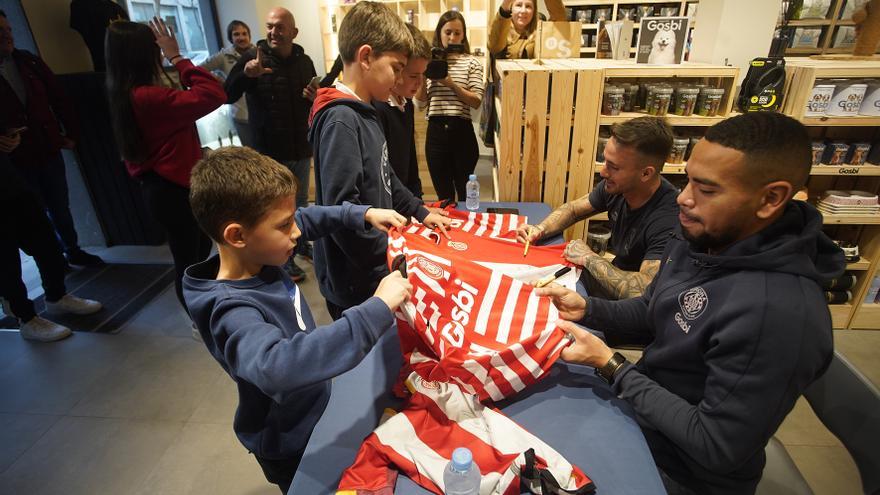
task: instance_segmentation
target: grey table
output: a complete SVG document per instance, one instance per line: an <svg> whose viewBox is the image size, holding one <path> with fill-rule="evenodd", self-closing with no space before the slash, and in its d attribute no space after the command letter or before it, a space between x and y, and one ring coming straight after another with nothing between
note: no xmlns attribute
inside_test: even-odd
<svg viewBox="0 0 880 495"><path fill-rule="evenodd" d="M551 446L586 473L594 481L598 494L661 494L665 492L645 440L628 404L614 397L608 386L594 375L592 368L558 362L543 380L511 399L496 404L506 415ZM325 412L314 431L288 495L334 494L342 473L354 460L362 441L377 425L384 408L400 406L400 402L389 394L402 362L397 334L389 330L357 367L334 380L331 399ZM534 223L544 218L551 211L546 205L538 203L490 203L481 205L481 210L492 206L517 208ZM430 493L401 474L394 493L402 495Z"/></svg>

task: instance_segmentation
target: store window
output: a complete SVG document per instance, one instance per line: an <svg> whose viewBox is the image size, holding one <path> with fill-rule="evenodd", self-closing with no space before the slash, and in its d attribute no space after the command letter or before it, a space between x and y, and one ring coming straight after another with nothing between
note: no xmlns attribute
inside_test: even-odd
<svg viewBox="0 0 880 495"><path fill-rule="evenodd" d="M128 10L132 21L145 23L155 16L157 4L159 15L164 21L176 34L182 54L197 64L205 60L209 53L209 49L205 27L203 22L202 7L199 0L163 0L159 1L145 0L127 0Z"/></svg>

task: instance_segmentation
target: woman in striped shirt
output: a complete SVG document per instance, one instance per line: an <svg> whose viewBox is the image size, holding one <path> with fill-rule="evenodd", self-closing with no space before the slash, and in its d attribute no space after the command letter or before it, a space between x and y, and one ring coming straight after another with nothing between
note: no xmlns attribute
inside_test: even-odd
<svg viewBox="0 0 880 495"><path fill-rule="evenodd" d="M465 186L469 175L473 173L479 156L479 150L471 118L471 108L478 108L481 103L484 88L483 63L471 54L466 32L465 18L457 11L448 11L441 16L434 34L433 45L456 53L446 53L449 67L447 78L440 80L428 80L416 96L416 102L420 109L427 106L428 126L426 137L426 155L429 171L439 199L465 199ZM457 53L456 45L463 45L462 53Z"/></svg>

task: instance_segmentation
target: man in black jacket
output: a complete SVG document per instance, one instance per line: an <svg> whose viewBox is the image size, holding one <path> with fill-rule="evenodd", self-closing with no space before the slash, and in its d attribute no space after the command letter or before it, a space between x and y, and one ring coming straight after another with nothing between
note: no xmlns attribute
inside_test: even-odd
<svg viewBox="0 0 880 495"><path fill-rule="evenodd" d="M293 43L298 33L293 15L286 9L277 6L268 13L266 22L267 32L266 39L258 41L256 49L245 53L231 71L225 85L229 103L234 103L246 92L249 120L254 136L254 145L258 151L271 157L291 169L301 186L297 189L296 206L300 208L307 206L312 152L308 140L308 117L315 91L309 84L316 74L313 62L300 45ZM296 265L292 256L285 268L296 282L305 279L305 273ZM297 245L297 253L311 260L312 252L310 245L304 242Z"/></svg>
<svg viewBox="0 0 880 495"><path fill-rule="evenodd" d="M682 237L668 243L659 273L641 297L617 301L582 297L558 286L537 291L552 298L562 318L618 336L650 335L653 339L637 364L631 364L593 335L562 319L560 324L576 341L560 355L564 360L597 367L597 373L612 385L614 394L632 404L669 494L753 494L765 464L764 447L806 387L823 373L832 357L833 345L830 316L820 285L822 281L841 276L845 266L843 254L822 231L822 217L813 206L791 198L804 185L810 170L810 141L806 129L791 117L764 111L735 117L711 127L693 151L687 165L689 182L678 198Z"/></svg>

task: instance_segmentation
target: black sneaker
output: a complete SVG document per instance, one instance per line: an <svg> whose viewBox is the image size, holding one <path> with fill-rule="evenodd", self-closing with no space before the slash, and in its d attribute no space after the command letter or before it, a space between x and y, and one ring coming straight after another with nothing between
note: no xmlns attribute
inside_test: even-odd
<svg viewBox="0 0 880 495"><path fill-rule="evenodd" d="M80 249L70 251L66 254L67 260L70 265L85 266L102 266L106 264L100 257L86 252Z"/></svg>
<svg viewBox="0 0 880 495"><path fill-rule="evenodd" d="M313 264L313 249L311 244L307 241L303 241L302 243L298 244L295 249L295 254L299 255L309 262Z"/></svg>
<svg viewBox="0 0 880 495"><path fill-rule="evenodd" d="M283 267L283 269L291 278L295 282L299 282L304 281L306 277L306 273L299 267L298 267L294 261L294 257L292 255L288 260Z"/></svg>

